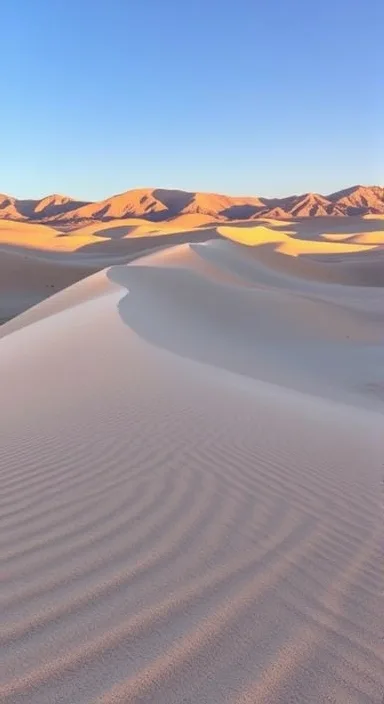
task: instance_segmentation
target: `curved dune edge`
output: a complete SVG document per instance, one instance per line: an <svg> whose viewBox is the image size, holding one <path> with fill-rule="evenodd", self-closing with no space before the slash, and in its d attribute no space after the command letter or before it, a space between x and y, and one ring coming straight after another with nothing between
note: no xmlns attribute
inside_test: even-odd
<svg viewBox="0 0 384 704"><path fill-rule="evenodd" d="M270 229L269 227L259 226L252 228L248 228L228 227L224 226L218 228L218 232L223 236L236 242L250 246L261 246L265 244L274 243L278 245L277 250L287 255L296 257L300 255L311 254L341 254L355 253L369 250L374 248L375 244L357 244L365 240L355 240L353 244L335 241L328 242L299 239L292 237L287 233ZM382 238L384 233L379 233Z"/></svg>
<svg viewBox="0 0 384 704"><path fill-rule="evenodd" d="M113 266L61 292L5 325L0 345L3 408L7 409L0 452L0 556L5 570L0 599L3 656L0 695L5 704L117 704L279 703L289 701L379 702L384 685L381 542L382 538L381 494L384 403L381 312L384 289L308 282L268 266L236 243L217 240L203 244L185 245L151 254L131 264Z"/></svg>
<svg viewBox="0 0 384 704"><path fill-rule="evenodd" d="M335 297L348 303L348 297L356 298L356 292L361 287L372 288L371 298L376 298L378 312L381 305L381 296L379 292L375 293L374 289L384 288L384 250L377 247L361 252L336 253L288 256L273 241L253 246L235 243L225 239L208 242L206 248L198 244L191 245L195 250L198 246L201 257L218 263L222 270L230 271L232 275L236 272L241 278L243 284L259 285L264 282L279 287L294 287L297 291L304 290L307 294L314 289L324 297ZM345 287L344 293L329 287L336 284ZM366 294L357 293L358 303L363 303ZM369 301L368 309L373 302Z"/></svg>
<svg viewBox="0 0 384 704"><path fill-rule="evenodd" d="M353 237L353 242L372 245L384 245L384 232L380 231L375 232L369 232L360 234Z"/></svg>
<svg viewBox="0 0 384 704"><path fill-rule="evenodd" d="M149 237L157 237L166 234L177 234L187 232L194 228L216 224L215 218L197 213L182 216L164 223L152 223L140 218L129 218L108 222L92 223L68 232L46 225L0 220L0 245L14 246L38 252L59 253L73 253L94 243L107 242L114 239Z"/></svg>
<svg viewBox="0 0 384 704"><path fill-rule="evenodd" d="M0 327L0 339L25 327L51 316L54 316L71 308L82 305L83 303L97 299L105 295L121 288L109 280L104 270L81 280L32 307L6 323Z"/></svg>
<svg viewBox="0 0 384 704"><path fill-rule="evenodd" d="M359 234L333 234L329 233L322 235L325 239L333 241L343 240L358 244L377 245L384 245L384 231L373 231Z"/></svg>
<svg viewBox="0 0 384 704"><path fill-rule="evenodd" d="M44 225L28 224L10 221L0 221L0 244L26 248L32 250L51 252L71 252L90 243L93 239L93 235L86 234L64 234L54 228Z"/></svg>

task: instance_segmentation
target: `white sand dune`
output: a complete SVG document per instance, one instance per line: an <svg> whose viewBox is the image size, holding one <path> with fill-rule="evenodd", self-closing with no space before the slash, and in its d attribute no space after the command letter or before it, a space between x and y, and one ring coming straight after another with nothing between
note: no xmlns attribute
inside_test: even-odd
<svg viewBox="0 0 384 704"><path fill-rule="evenodd" d="M72 232L64 232L45 225L8 221L0 221L0 324L21 313L52 295L91 274L112 264L127 263L137 256L153 250L181 242L205 240L215 236L215 229L208 226L200 231L197 220L203 216L185 215L168 223L163 223L161 229L157 226L139 219L130 219L105 223L95 223ZM205 222L210 219L205 216Z"/></svg>
<svg viewBox="0 0 384 704"><path fill-rule="evenodd" d="M0 447L2 584L2 703L7 704L255 704L316 703L381 704L384 691L382 521L384 374L384 287L365 285L356 269L357 252L339 251L340 262L332 264L276 251L272 243L252 249L217 239L203 244L183 245L152 254L127 265L114 265L70 287L1 327L0 352L2 379L2 441ZM306 266L315 265L317 276L310 278ZM337 273L329 280L331 265Z"/></svg>

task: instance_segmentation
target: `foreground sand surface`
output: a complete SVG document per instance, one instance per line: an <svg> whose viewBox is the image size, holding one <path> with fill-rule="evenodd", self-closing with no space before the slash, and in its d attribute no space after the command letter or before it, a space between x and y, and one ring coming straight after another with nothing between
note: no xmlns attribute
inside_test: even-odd
<svg viewBox="0 0 384 704"><path fill-rule="evenodd" d="M0 328L0 366L2 374L1 474L2 630L1 700L8 704L199 704L304 703L381 704L384 693L382 515L384 376L384 253L377 227L291 233L272 224L265 230L240 227L218 228L212 241L168 247L127 264L115 263L37 305Z"/></svg>

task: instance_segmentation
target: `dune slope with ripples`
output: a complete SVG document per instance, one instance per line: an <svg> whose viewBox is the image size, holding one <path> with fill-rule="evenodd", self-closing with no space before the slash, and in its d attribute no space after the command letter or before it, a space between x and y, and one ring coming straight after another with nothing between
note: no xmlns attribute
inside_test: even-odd
<svg viewBox="0 0 384 704"><path fill-rule="evenodd" d="M279 704L329 701L341 704L380 704L384 689L383 625L382 508L384 376L383 349L383 291L378 274L370 287L357 267L376 271L371 248L354 254L342 247L334 264L310 254L294 257L270 244L253 248L219 239L202 244L182 244L124 265L114 265L70 287L1 327L2 408L1 479L2 634L1 697L5 704L153 704Z"/></svg>

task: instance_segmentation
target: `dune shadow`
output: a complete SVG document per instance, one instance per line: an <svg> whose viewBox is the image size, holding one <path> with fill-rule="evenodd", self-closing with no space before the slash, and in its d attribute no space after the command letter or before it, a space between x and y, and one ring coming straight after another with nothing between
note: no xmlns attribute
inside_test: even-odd
<svg viewBox="0 0 384 704"><path fill-rule="evenodd" d="M148 266L144 264L129 267L114 265L107 272L108 279L127 289L127 294L120 299L118 306L120 316L125 324L147 342L179 356L254 378L258 376L255 369L255 350L262 344L257 323L257 313L254 307L254 291L247 289L234 289L228 293L228 287L217 282L212 283L204 277L186 268Z"/></svg>
<svg viewBox="0 0 384 704"><path fill-rule="evenodd" d="M241 220L247 220L251 218L262 211L264 208L248 204L242 205L234 205L221 211L220 215L232 221Z"/></svg>
<svg viewBox="0 0 384 704"><path fill-rule="evenodd" d="M107 270L107 277L128 291L118 301L118 312L123 323L144 341L176 356L248 378L330 398L344 399L351 394L355 398L365 396L364 384L355 384L361 373L361 350L364 349L365 360L370 371L370 383L377 385L382 365L381 346L363 341L356 346L349 343L347 329L355 329L355 315L336 305L305 295L305 303L300 291L287 292L269 282L269 286L245 287L208 276L185 266L153 266L142 263L131 266L117 265ZM331 338L323 337L323 332L316 323L317 318L327 318L330 314ZM347 328L340 331L337 322L337 315L347 322ZM233 250L243 246L232 243Z"/></svg>
<svg viewBox="0 0 384 704"><path fill-rule="evenodd" d="M99 230L95 230L91 235L95 237L108 238L112 240L116 239L120 239L132 233L137 227L137 225L120 225L114 227L114 226Z"/></svg>
<svg viewBox="0 0 384 704"><path fill-rule="evenodd" d="M376 219L363 220L358 217L320 217L296 218L288 221L288 226L285 221L281 226L274 223L271 224L271 229L286 229L299 239L316 239L324 233L353 234L378 231L384 231L384 220Z"/></svg>
<svg viewBox="0 0 384 704"><path fill-rule="evenodd" d="M377 248L373 250L341 253L328 252L324 254L301 253L295 256L290 256L277 250L275 243L266 243L258 246L249 248L248 258L256 260L267 267L269 271L278 275L296 279L314 286L319 285L333 285L353 287L355 289L362 288L384 288L384 252Z"/></svg>
<svg viewBox="0 0 384 704"><path fill-rule="evenodd" d="M236 243L224 238L201 251L201 256L207 261L213 264L218 263L222 269L234 274L252 285L273 285L278 288L289 286L290 290L307 291L322 288L326 295L327 285L336 285L340 287L367 288L384 288L384 249L342 254L327 253L323 255L303 254L292 256L278 250L276 242L266 242L252 246Z"/></svg>
<svg viewBox="0 0 384 704"><path fill-rule="evenodd" d="M213 239L222 239L222 237L217 231L216 227L212 227L179 233L167 234L128 238L121 232L116 233L116 230L127 230L124 227L120 228L114 228L113 236L106 240L102 240L99 242L90 243L76 249L76 253L81 253L90 256L95 256L109 258L122 257L128 260L142 255L150 251L187 243L198 243ZM104 229L101 236L105 236Z"/></svg>
<svg viewBox="0 0 384 704"><path fill-rule="evenodd" d="M356 234L380 231L384 231L384 219L373 219L363 220L358 217L316 217L290 218L279 220L265 218L261 215L248 220L240 221L235 220L221 224L226 226L244 228L254 228L258 226L263 226L276 231L289 231L291 235L300 239L317 239L325 233L349 234L352 235Z"/></svg>

